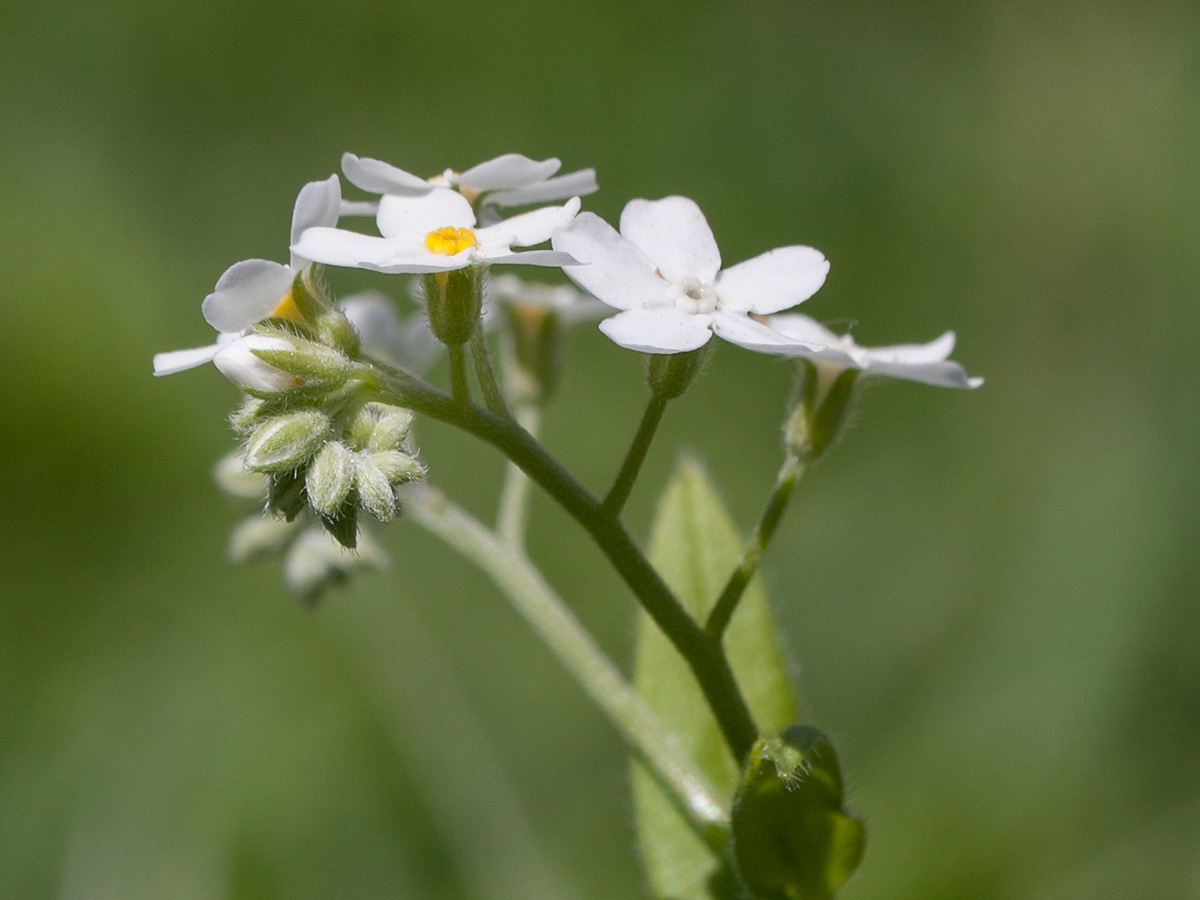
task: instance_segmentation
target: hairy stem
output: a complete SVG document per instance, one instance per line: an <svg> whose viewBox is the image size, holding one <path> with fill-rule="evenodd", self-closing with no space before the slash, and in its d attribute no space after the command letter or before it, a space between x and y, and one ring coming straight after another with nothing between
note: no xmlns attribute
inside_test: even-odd
<svg viewBox="0 0 1200 900"><path fill-rule="evenodd" d="M656 393L651 398L644 412L641 422L616 478L602 504L604 511L614 516L619 515L631 491L645 458L651 442L663 415L668 398Z"/></svg>
<svg viewBox="0 0 1200 900"><path fill-rule="evenodd" d="M803 462L795 455L789 454L779 472L773 492L753 534L745 546L741 560L711 611L705 626L706 632L717 641L721 639L745 590L756 571L766 548L773 535L798 480L803 471Z"/></svg>
<svg viewBox="0 0 1200 900"><path fill-rule="evenodd" d="M615 517L517 423L474 407L457 404L453 399L404 371L363 363L355 375L385 400L452 425L496 447L540 486L589 533L645 609L689 665L736 760L744 763L757 737L757 729L720 644L691 618Z"/></svg>
<svg viewBox="0 0 1200 900"><path fill-rule="evenodd" d="M453 547L481 568L508 598L520 615L531 625L562 664L620 732L634 756L643 763L702 840L719 856L729 842L728 818L705 779L658 719L547 583L524 554L499 540L497 536L435 489L422 485L411 488L405 506L412 520Z"/></svg>

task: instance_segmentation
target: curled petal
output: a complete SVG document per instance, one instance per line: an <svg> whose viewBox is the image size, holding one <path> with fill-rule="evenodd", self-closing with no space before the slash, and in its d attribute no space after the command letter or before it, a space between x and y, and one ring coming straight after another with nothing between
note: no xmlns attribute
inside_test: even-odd
<svg viewBox="0 0 1200 900"><path fill-rule="evenodd" d="M507 154L477 165L458 175L454 180L457 185L478 192L514 188L548 179L561 167L561 163L556 157L538 162L519 154Z"/></svg>
<svg viewBox="0 0 1200 900"><path fill-rule="evenodd" d="M706 284L713 284L721 265L719 250L711 230L703 214L695 202L685 197L671 196L656 201L631 200L623 210L620 221L620 234L643 250L666 279L676 282L691 276Z"/></svg>
<svg viewBox="0 0 1200 900"><path fill-rule="evenodd" d="M421 195L408 195L388 194L381 198L376 221L380 232L385 238L401 235L416 235L423 239L427 233L443 227L461 227L470 228L475 225L475 217L470 202L456 191L446 188L434 188Z"/></svg>
<svg viewBox="0 0 1200 900"><path fill-rule="evenodd" d="M664 306L670 303L667 283L656 273L654 264L638 246L621 236L602 219L591 213L581 213L566 227L555 232L552 238L553 248L573 256L580 264L565 267L564 272L579 286L610 306L624 310L645 306Z"/></svg>
<svg viewBox="0 0 1200 900"><path fill-rule="evenodd" d="M983 378L974 378L967 376L961 365L952 361L943 361L912 364L882 363L870 363L866 368L866 373L883 375L936 386L969 389L975 389L983 384Z"/></svg>
<svg viewBox="0 0 1200 900"><path fill-rule="evenodd" d="M718 310L712 314L712 330L720 337L730 342L754 351L784 355L797 355L797 351L805 351L815 349L799 342L740 313Z"/></svg>
<svg viewBox="0 0 1200 900"><path fill-rule="evenodd" d="M594 169L589 168L548 179L543 181L507 190L499 190L489 193L486 199L486 203L496 206L508 207L555 201L594 193L598 188Z"/></svg>
<svg viewBox="0 0 1200 900"><path fill-rule="evenodd" d="M707 343L712 334L707 316L689 314L673 307L656 307L627 310L602 321L599 325L600 330L620 346L645 353L668 354L695 350Z"/></svg>
<svg viewBox="0 0 1200 900"><path fill-rule="evenodd" d="M268 316L289 292L296 272L288 267L268 260L253 259L236 263L223 273L212 292L202 302L202 312L207 322L220 332L239 332Z"/></svg>
<svg viewBox="0 0 1200 900"><path fill-rule="evenodd" d="M772 250L722 271L717 278L715 286L728 308L761 314L770 314L792 307L811 297L823 284L829 271L829 263L819 251L807 246L790 246Z"/></svg>
<svg viewBox="0 0 1200 900"><path fill-rule="evenodd" d="M872 348L866 351L871 363L892 363L911 365L945 361L953 350L956 338L953 331L948 331L933 341L926 344L918 344L896 345Z"/></svg>
<svg viewBox="0 0 1200 900"><path fill-rule="evenodd" d="M372 193L384 194L393 193L424 193L432 188L426 180L379 160L368 158L360 158L353 154L345 153L342 158L342 169L348 181L363 190Z"/></svg>
<svg viewBox="0 0 1200 900"><path fill-rule="evenodd" d="M221 348L220 344L214 344L209 346L161 353L155 355L153 359L153 375L158 376L164 376L197 367L210 362Z"/></svg>
<svg viewBox="0 0 1200 900"><path fill-rule="evenodd" d="M341 196L340 181L336 175L331 175L327 180L307 183L299 192L294 206L290 239L290 243L295 243L306 228L320 226L331 227L337 225L341 204ZM293 268L299 268L304 264L293 259Z"/></svg>

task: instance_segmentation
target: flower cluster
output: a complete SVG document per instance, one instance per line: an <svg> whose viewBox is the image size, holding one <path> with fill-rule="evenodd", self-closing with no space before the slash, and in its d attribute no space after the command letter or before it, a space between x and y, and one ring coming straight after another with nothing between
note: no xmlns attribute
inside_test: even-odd
<svg viewBox="0 0 1200 900"><path fill-rule="evenodd" d="M580 212L580 197L597 190L593 169L559 175L560 162L508 154L467 169L422 178L384 162L347 153L341 161L345 179L369 197L346 201L338 175L305 185L294 202L287 264L255 258L227 268L201 306L204 317L218 334L212 345L156 355L154 374L169 374L210 362L251 397L234 423L246 441L241 464L268 479L268 508L292 522L303 509L344 547L355 547L360 510L384 522L397 514L396 486L425 477L408 442L409 412L375 402L362 373L384 365L420 375L448 348L455 401L469 404L468 351L490 412L506 415L505 398L487 357L486 333L500 330L508 402L540 408L549 400L560 378L563 327L596 318L603 333L622 347L648 354L651 392L665 400L680 394L700 368L698 352L716 335L742 348L801 360L806 372L816 372L799 441L810 459L820 452L810 443L822 404L839 377L848 390L860 374L883 375L947 387L974 388L981 384L948 359L954 340L951 332L928 344L865 348L790 310L812 297L825 283L830 264L820 252L803 244L780 247L724 267L714 235L696 202L681 196L628 202L616 229L592 212ZM401 320L390 300L379 294L356 295L334 305L319 281L316 264L416 275L424 309ZM511 276L490 277L490 268L503 263L560 268L577 287L527 284ZM375 234L345 228L342 218L373 216ZM536 207L505 217L510 207Z"/></svg>

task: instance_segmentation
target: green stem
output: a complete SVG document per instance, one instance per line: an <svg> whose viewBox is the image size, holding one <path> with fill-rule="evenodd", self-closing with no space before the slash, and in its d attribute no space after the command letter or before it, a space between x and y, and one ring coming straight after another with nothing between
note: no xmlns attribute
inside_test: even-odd
<svg viewBox="0 0 1200 900"><path fill-rule="evenodd" d="M499 505L497 520L497 532L502 541L515 550L523 550L531 483L528 477L514 463L508 462L506 470ZM532 436L536 437L540 423L540 410L532 404L517 404L515 411L515 421Z"/></svg>
<svg viewBox="0 0 1200 900"><path fill-rule="evenodd" d="M498 381L491 362L490 354L483 331L481 322L477 322L469 343L475 367L476 377L482 391L487 408L494 414L503 417L510 416Z"/></svg>
<svg viewBox="0 0 1200 900"><path fill-rule="evenodd" d="M524 554L503 543L497 536L435 489L417 485L409 491L405 508L412 520L448 543L488 574L563 665L620 732L633 754L644 764L694 830L719 857L729 843L728 818L705 779L656 716L608 658Z"/></svg>
<svg viewBox="0 0 1200 900"><path fill-rule="evenodd" d="M745 590L756 571L766 548L777 526L804 467L799 457L789 453L777 477L776 485L755 531L745 546L741 562L730 578L712 610L705 625L706 632L717 641L721 639Z"/></svg>
<svg viewBox="0 0 1200 900"><path fill-rule="evenodd" d="M744 762L757 738L757 729L719 641L714 640L688 614L615 517L518 424L474 407L458 405L452 398L408 374L382 365L363 364L355 375L387 401L459 428L496 447L540 486L589 533L645 609L689 665L737 762Z"/></svg>
<svg viewBox="0 0 1200 900"><path fill-rule="evenodd" d="M467 408L471 405L469 383L467 377L465 354L462 345L447 345L449 356L451 387L451 392L454 402L461 407Z"/></svg>
<svg viewBox="0 0 1200 900"><path fill-rule="evenodd" d="M603 502L603 510L614 516L619 515L633 487L654 435L663 415L668 399L661 394L653 393L647 406L636 434L613 484Z"/></svg>

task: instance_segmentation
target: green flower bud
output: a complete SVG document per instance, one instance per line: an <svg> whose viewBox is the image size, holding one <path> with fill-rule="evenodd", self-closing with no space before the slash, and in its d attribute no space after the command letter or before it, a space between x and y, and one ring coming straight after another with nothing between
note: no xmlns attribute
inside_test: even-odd
<svg viewBox="0 0 1200 900"><path fill-rule="evenodd" d="M319 410L304 410L269 419L255 430L248 441L246 451L246 466L254 471L273 473L296 469L308 461L319 449L328 436L331 424L329 416Z"/></svg>
<svg viewBox="0 0 1200 900"><path fill-rule="evenodd" d="M267 324L259 325L260 335L251 335L263 341L277 342L265 347L251 349L250 353L269 368L276 370L291 379L290 386L295 386L302 381L331 385L340 384L348 378L351 370L350 360L340 352L317 341L291 336L284 340L278 336L287 330L280 331Z"/></svg>
<svg viewBox="0 0 1200 900"><path fill-rule="evenodd" d="M355 464L351 451L339 441L328 441L317 454L308 468L305 479L307 493L310 505L319 513L329 516L335 515L346 499L354 483Z"/></svg>
<svg viewBox="0 0 1200 900"><path fill-rule="evenodd" d="M366 458L359 455L355 462L355 488L363 508L381 522L386 522L394 518L398 510L395 492L390 481L383 471Z"/></svg>
<svg viewBox="0 0 1200 900"><path fill-rule="evenodd" d="M412 412L399 407L384 407L386 411L377 421L366 443L366 448L372 451L388 451L401 449L409 435L413 420Z"/></svg>
<svg viewBox="0 0 1200 900"><path fill-rule="evenodd" d="M853 393L859 374L858 370L820 361L803 360L800 365L799 400L784 427L784 443L787 451L808 463L816 461L840 436L852 408Z"/></svg>
<svg viewBox="0 0 1200 900"><path fill-rule="evenodd" d="M267 514L246 519L237 526L230 537L228 548L229 557L235 562L243 563L260 561L271 557L281 552L294 535L297 525L282 518Z"/></svg>
<svg viewBox="0 0 1200 900"><path fill-rule="evenodd" d="M733 846L738 872L753 896L767 900L829 900L859 864L865 843L862 823L844 811L842 779L833 747L822 733L804 725L788 729L781 737L760 739L753 749L732 809Z"/></svg>
<svg viewBox="0 0 1200 900"><path fill-rule="evenodd" d="M399 450L384 450L366 453L365 459L369 464L380 470L391 485L395 486L423 479L426 474L426 469L420 462L411 456Z"/></svg>
<svg viewBox="0 0 1200 900"><path fill-rule="evenodd" d="M461 346L469 340L480 320L482 305L482 290L483 268L478 265L471 265L461 269L427 274L423 277L424 292L430 327L437 339L448 346Z"/></svg>

